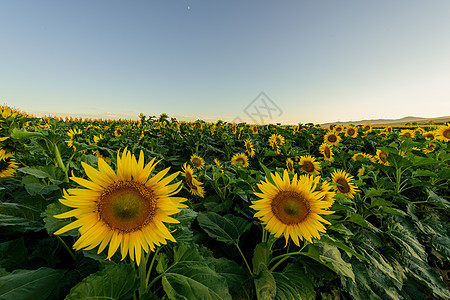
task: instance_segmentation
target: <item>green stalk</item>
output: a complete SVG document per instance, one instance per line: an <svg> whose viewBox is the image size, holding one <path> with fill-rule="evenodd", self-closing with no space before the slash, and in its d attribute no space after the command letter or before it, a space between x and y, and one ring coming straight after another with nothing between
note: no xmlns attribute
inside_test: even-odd
<svg viewBox="0 0 450 300"><path fill-rule="evenodd" d="M62 239L60 236L56 236L60 242L61 242L63 246L68 252L74 261L75 261L76 258L74 253L72 251Z"/></svg>
<svg viewBox="0 0 450 300"><path fill-rule="evenodd" d="M68 173L66 168L63 162L60 154L59 149L56 143L52 142L55 154L55 158L58 165L65 174L65 182L69 182L68 177Z"/></svg>
<svg viewBox="0 0 450 300"><path fill-rule="evenodd" d="M150 287L151 285L152 284L148 284L150 277L153 266L156 259L156 257L162 247L158 247L160 248L157 248L152 258L152 259L149 269L148 268L146 279L147 287Z"/></svg>
<svg viewBox="0 0 450 300"><path fill-rule="evenodd" d="M250 274L251 275L253 275L253 272L252 272L250 267L243 253L237 243L235 243L235 245L239 251L245 263Z"/></svg>
<svg viewBox="0 0 450 300"><path fill-rule="evenodd" d="M139 272L140 285L139 288L139 297L143 297L142 296L146 291L147 287L146 274L146 269L149 253L144 253L142 260L138 268Z"/></svg>

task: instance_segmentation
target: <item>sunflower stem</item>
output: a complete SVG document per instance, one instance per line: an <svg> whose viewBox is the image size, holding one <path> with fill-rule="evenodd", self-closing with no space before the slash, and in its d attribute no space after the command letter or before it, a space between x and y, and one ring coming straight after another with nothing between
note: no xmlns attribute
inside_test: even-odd
<svg viewBox="0 0 450 300"><path fill-rule="evenodd" d="M158 247L160 248L157 248L152 258L152 260L150 264L149 268L147 272L146 281L146 288L151 286L153 283L153 282L149 284L149 281L153 266L156 259L156 257L162 247Z"/></svg>
<svg viewBox="0 0 450 300"><path fill-rule="evenodd" d="M56 236L60 242L61 242L63 246L67 251L70 255L75 262L76 257L75 256L75 255L64 241L60 236Z"/></svg>
<svg viewBox="0 0 450 300"><path fill-rule="evenodd" d="M238 244L236 242L235 245L240 253L245 263L250 274L251 275L253 275L253 273L245 257Z"/></svg>
<svg viewBox="0 0 450 300"><path fill-rule="evenodd" d="M147 283L148 281L146 279L146 268L149 254L146 254L144 253L142 260L138 268L139 272L140 283L139 292L139 297L143 297L142 296L145 292L147 288Z"/></svg>
<svg viewBox="0 0 450 300"><path fill-rule="evenodd" d="M271 259L270 263L269 264L274 262L275 261L279 259L281 259L281 261L274 265L275 266L270 269L272 271L283 261L290 257L294 255L298 255L301 254L302 250L308 245L308 243L306 240L304 244L298 251L289 253L282 254Z"/></svg>
<svg viewBox="0 0 450 300"><path fill-rule="evenodd" d="M270 272L272 272L283 262L289 258L290 258L290 256L286 256L284 257L275 264L270 270Z"/></svg>

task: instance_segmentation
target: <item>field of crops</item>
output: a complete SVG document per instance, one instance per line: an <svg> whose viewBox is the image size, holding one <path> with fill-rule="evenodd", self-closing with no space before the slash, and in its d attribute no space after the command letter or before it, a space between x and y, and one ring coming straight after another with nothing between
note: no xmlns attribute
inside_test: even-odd
<svg viewBox="0 0 450 300"><path fill-rule="evenodd" d="M139 121L87 120L48 118L37 118L2 106L0 119L0 299L370 299L449 299L449 230L450 124L422 127L374 128L370 125L322 128L312 124L292 126L193 122L181 122L167 116L147 117L141 114Z"/></svg>

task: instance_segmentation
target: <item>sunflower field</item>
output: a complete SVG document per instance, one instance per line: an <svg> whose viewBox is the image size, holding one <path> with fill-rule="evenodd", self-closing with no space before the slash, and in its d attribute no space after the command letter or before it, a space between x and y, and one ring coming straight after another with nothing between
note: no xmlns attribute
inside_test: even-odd
<svg viewBox="0 0 450 300"><path fill-rule="evenodd" d="M315 299L449 299L449 233L450 125L390 127L356 126L330 126L325 128L312 124L292 126L194 122L182 122L163 114L158 117L147 117L141 114L138 121L46 118L39 118L2 106L0 112L0 299Z"/></svg>

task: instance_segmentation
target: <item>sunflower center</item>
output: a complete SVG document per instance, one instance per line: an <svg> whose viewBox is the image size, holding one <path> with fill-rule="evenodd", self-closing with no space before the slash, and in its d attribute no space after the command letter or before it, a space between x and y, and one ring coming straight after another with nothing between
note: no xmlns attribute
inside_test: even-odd
<svg viewBox="0 0 450 300"><path fill-rule="evenodd" d="M310 173L314 171L315 170L314 165L313 163L309 161L305 161L302 166L303 170L306 172Z"/></svg>
<svg viewBox="0 0 450 300"><path fill-rule="evenodd" d="M238 157L237 159L236 157L236 161L242 163L244 166L245 161L242 157Z"/></svg>
<svg viewBox="0 0 450 300"><path fill-rule="evenodd" d="M328 141L332 143L333 143L337 141L337 139L336 135L332 134L328 136Z"/></svg>
<svg viewBox="0 0 450 300"><path fill-rule="evenodd" d="M446 139L450 139L450 129L445 129L447 130L444 130L442 134Z"/></svg>
<svg viewBox="0 0 450 300"><path fill-rule="evenodd" d="M156 198L153 192L144 185L131 181L119 181L106 189L101 195L97 207L97 211L99 218L111 228L123 232L131 232L139 230L150 222L154 217L156 210Z"/></svg>
<svg viewBox="0 0 450 300"><path fill-rule="evenodd" d="M198 158L193 158L192 162L195 167L200 167L201 165L201 160Z"/></svg>
<svg viewBox="0 0 450 300"><path fill-rule="evenodd" d="M381 153L380 153L379 157L381 161L386 162L387 160L387 154L383 152Z"/></svg>
<svg viewBox="0 0 450 300"><path fill-rule="evenodd" d="M355 130L353 128L349 128L347 132L349 134L347 135L353 136L355 134Z"/></svg>
<svg viewBox="0 0 450 300"><path fill-rule="evenodd" d="M346 193L350 192L350 187L347 181L343 178L340 178L336 180L336 183L339 184L337 187L341 193L345 194Z"/></svg>
<svg viewBox="0 0 450 300"><path fill-rule="evenodd" d="M191 173L187 171L185 173L186 182L189 187L193 186L193 177Z"/></svg>
<svg viewBox="0 0 450 300"><path fill-rule="evenodd" d="M428 133L426 136L427 138L433 140L434 139L434 135L432 133Z"/></svg>
<svg viewBox="0 0 450 300"><path fill-rule="evenodd" d="M284 224L290 225L293 224L297 224L303 221L309 215L310 211L310 205L308 201L300 194L295 192L289 191L281 191L273 200L271 206L273 214Z"/></svg>
<svg viewBox="0 0 450 300"><path fill-rule="evenodd" d="M324 150L324 153L327 158L330 158L331 157L331 153L329 148L327 146Z"/></svg>

